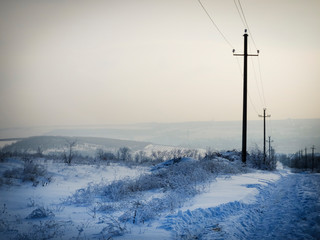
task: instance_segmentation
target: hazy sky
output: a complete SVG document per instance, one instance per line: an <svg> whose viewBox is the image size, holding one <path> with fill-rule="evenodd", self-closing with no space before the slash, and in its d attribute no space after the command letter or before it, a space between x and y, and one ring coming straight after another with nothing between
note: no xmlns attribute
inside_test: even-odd
<svg viewBox="0 0 320 240"><path fill-rule="evenodd" d="M117 123L242 120L242 77L238 62L242 65L242 58L232 56L232 47L240 54L243 50L243 37L244 27L233 0L202 0L203 4L233 47L228 45L207 17L197 0L107 0L101 1L23 0L0 0L0 128L30 126L101 124ZM260 52L260 56L249 59L249 92L253 107L248 98L248 119L258 119L257 112L262 113L262 107L266 106L273 119L298 118L320 118L320 0L241 0L242 6L255 43ZM255 53L256 49L249 37L251 52Z"/></svg>

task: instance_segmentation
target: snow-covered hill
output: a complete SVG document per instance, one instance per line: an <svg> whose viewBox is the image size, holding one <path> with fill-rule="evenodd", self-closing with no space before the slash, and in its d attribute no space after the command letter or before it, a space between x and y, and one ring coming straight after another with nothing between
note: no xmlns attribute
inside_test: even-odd
<svg viewBox="0 0 320 240"><path fill-rule="evenodd" d="M12 144L5 147L5 151L11 151L36 153L40 147L44 154L55 154L59 152L62 152L67 149L70 142L75 142L74 151L84 156L94 156L99 148L105 151L116 152L120 148L125 146L129 148L133 151L137 151L142 150L146 147L152 143L148 142L114 139L110 138L88 137L79 137L57 136L35 136L31 137L25 138L15 142Z"/></svg>

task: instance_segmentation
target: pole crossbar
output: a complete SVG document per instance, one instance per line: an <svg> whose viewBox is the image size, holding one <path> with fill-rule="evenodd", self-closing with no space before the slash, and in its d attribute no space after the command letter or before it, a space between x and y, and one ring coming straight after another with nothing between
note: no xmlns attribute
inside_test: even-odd
<svg viewBox="0 0 320 240"><path fill-rule="evenodd" d="M259 56L259 54L247 54L247 56ZM233 56L244 56L244 54L235 54L234 52Z"/></svg>

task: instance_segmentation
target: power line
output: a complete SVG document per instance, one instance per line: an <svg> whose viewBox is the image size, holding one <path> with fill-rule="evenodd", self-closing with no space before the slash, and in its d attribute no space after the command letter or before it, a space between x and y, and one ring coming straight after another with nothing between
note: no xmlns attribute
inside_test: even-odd
<svg viewBox="0 0 320 240"><path fill-rule="evenodd" d="M252 64L254 72L255 79L257 86L258 91L260 99L261 102L264 107L267 105L265 96L263 83L262 80L261 68L259 58L258 56L258 67L259 75L261 86L262 97L261 98L260 89L258 83L257 76L254 64L252 58ZM238 0L238 5L236 1L237 0L234 0L234 5L235 5L241 20L243 24L248 30L250 34L251 39L256 49L257 49L256 44L254 40L251 32L247 21L245 16L243 8L240 0ZM249 47L250 49L250 44Z"/></svg>
<svg viewBox="0 0 320 240"><path fill-rule="evenodd" d="M252 106L256 114L259 115L258 111L256 109L255 105L253 103L250 93L248 93L249 99Z"/></svg>
<svg viewBox="0 0 320 240"><path fill-rule="evenodd" d="M238 0L239 5L240 9L240 10L242 14L245 25L248 30L250 37L251 38L254 45L256 49L258 49L256 45L251 32L248 24L243 10L242 5L240 1L241 0ZM241 18L241 13L240 15ZM237 8L238 10L238 7ZM239 10L238 11L239 13Z"/></svg>
<svg viewBox="0 0 320 240"><path fill-rule="evenodd" d="M258 67L260 79L262 90L263 97L265 105L266 106L267 104L265 96L264 87L262 79L261 66L259 57L257 58L258 60Z"/></svg>
<svg viewBox="0 0 320 240"><path fill-rule="evenodd" d="M249 92L248 91L249 100L251 104L253 109L258 116L259 114L256 107L253 102L251 96ZM241 76L243 77L243 74L241 66L238 58L236 58L237 60L238 65Z"/></svg>
<svg viewBox="0 0 320 240"><path fill-rule="evenodd" d="M261 95L260 90L258 83L257 76L254 63L251 57L252 68L253 68L254 77L256 84L257 90L261 104L265 107L265 104Z"/></svg>
<svg viewBox="0 0 320 240"><path fill-rule="evenodd" d="M267 121L267 125L269 130L270 128L270 134L268 134L272 136L273 135L273 131L272 122L271 118L268 118Z"/></svg>
<svg viewBox="0 0 320 240"><path fill-rule="evenodd" d="M252 66L257 89L260 101L264 109L265 107L266 109L266 104L264 90L262 82L260 66L258 63L259 69L258 67L259 72L261 87L261 91L260 93L260 89L257 78L258 79L256 71L256 68L253 60L251 57ZM249 48L251 52L251 47L249 43ZM259 59L259 54L258 56L258 61ZM262 91L262 96L261 94Z"/></svg>
<svg viewBox="0 0 320 240"><path fill-rule="evenodd" d="M210 20L211 22L218 31L223 38L229 46L233 49L233 47L229 40L226 37L222 32L218 26L208 12L205 7L202 3L201 0L198 0L198 2L207 16ZM251 33L245 16L244 13L240 0L238 0L238 1L240 8L238 6L235 0L234 1L234 3L236 7L240 17L243 24L248 30L250 34L250 36L256 48L257 49L256 45ZM260 95L260 100L262 104L262 105L266 105L262 103L264 102L265 103L262 99L258 85L257 76L254 66L253 62L252 60L252 64L254 69L254 74L257 86L259 97ZM249 99L254 111L258 114L258 112L254 104L250 95L249 93ZM240 64L238 59L237 60L238 64L242 77L243 75ZM261 70L260 72L260 77L261 75ZM263 92L263 87L262 90Z"/></svg>
<svg viewBox="0 0 320 240"><path fill-rule="evenodd" d="M244 27L246 28L246 25L243 18L241 14L238 6L236 2L236 0L234 0L234 3L237 9L239 15Z"/></svg>
<svg viewBox="0 0 320 240"><path fill-rule="evenodd" d="M212 23L215 27L226 42L229 46L233 49L233 48L232 44L228 40L219 28L210 15L207 11L203 4L202 4L201 0L198 0L199 3L206 14Z"/></svg>

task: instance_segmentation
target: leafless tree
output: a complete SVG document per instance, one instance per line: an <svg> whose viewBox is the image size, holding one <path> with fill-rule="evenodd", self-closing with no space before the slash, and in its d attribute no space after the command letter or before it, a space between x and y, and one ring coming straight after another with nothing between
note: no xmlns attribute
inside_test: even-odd
<svg viewBox="0 0 320 240"><path fill-rule="evenodd" d="M41 146L38 146L36 154L38 157L43 157L43 150Z"/></svg>
<svg viewBox="0 0 320 240"><path fill-rule="evenodd" d="M74 148L77 144L77 140L66 140L67 144L67 148L68 148L67 152L65 151L64 150L63 157L65 161L68 165L71 165L72 159L74 158L75 154Z"/></svg>

